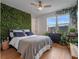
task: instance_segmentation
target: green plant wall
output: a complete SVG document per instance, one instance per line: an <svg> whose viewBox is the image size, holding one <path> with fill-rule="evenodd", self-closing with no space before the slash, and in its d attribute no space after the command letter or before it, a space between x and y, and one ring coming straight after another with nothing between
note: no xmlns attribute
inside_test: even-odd
<svg viewBox="0 0 79 59"><path fill-rule="evenodd" d="M10 29L31 29L31 15L22 11L16 9L11 7L4 4L1 4L1 39L5 39L8 35Z"/></svg>

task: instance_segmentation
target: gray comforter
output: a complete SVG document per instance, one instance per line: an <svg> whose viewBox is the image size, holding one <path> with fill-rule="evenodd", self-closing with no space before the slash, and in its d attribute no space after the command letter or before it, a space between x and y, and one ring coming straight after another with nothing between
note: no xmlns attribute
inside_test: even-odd
<svg viewBox="0 0 79 59"><path fill-rule="evenodd" d="M21 53L21 57L24 59L35 59L36 54L38 53L40 49L41 49L45 46L47 45L51 45L52 43L51 39L47 36L40 36L36 35L38 36L32 36L29 38L23 39L19 41L18 52Z"/></svg>

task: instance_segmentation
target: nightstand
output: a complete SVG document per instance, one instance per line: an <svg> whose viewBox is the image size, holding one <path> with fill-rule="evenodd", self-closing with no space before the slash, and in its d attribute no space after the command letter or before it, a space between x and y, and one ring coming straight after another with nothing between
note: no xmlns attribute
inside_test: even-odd
<svg viewBox="0 0 79 59"><path fill-rule="evenodd" d="M5 50L9 48L9 41L8 40L4 40L6 41L2 42L2 50Z"/></svg>

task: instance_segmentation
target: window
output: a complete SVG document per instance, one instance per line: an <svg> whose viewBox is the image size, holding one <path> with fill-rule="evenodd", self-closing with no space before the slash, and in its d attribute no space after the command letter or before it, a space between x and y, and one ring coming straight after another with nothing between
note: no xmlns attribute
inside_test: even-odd
<svg viewBox="0 0 79 59"><path fill-rule="evenodd" d="M66 15L60 15L55 17L51 17L47 18L47 22L48 32L56 32L56 30L68 31L69 22L70 18L69 14L64 14Z"/></svg>
<svg viewBox="0 0 79 59"><path fill-rule="evenodd" d="M47 20L48 32L51 32L56 30L56 17L51 17L47 19Z"/></svg>
<svg viewBox="0 0 79 59"><path fill-rule="evenodd" d="M70 16L68 15L62 15L57 17L58 21L58 26L59 30L64 31L68 31L69 22Z"/></svg>

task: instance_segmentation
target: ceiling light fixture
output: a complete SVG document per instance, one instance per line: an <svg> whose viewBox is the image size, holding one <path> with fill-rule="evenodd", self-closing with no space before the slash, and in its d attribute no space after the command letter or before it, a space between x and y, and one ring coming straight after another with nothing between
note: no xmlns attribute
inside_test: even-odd
<svg viewBox="0 0 79 59"><path fill-rule="evenodd" d="M42 7L38 7L38 10L42 10L44 8Z"/></svg>
<svg viewBox="0 0 79 59"><path fill-rule="evenodd" d="M37 3L32 3L30 4L34 6L39 10L43 10L41 9L46 8L51 7L51 5L43 3L42 1L38 1Z"/></svg>

